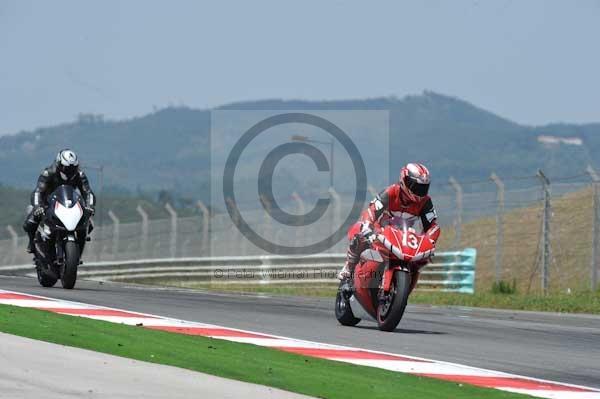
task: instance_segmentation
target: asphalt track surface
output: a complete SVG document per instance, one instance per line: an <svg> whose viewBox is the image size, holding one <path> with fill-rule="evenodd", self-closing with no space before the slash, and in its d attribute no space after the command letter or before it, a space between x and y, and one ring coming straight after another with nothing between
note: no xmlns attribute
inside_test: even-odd
<svg viewBox="0 0 600 399"><path fill-rule="evenodd" d="M304 298L226 294L173 289L154 288L125 284L78 281L75 290L49 289L38 286L36 279L21 277L0 277L0 288L10 290L182 319L332 344L344 345L440 360L561 382L600 388L600 316L594 316L463 308L456 308L410 305L398 329L392 333L379 332L373 322L362 321L356 328L339 326L333 315L333 298Z"/></svg>
<svg viewBox="0 0 600 399"><path fill-rule="evenodd" d="M309 397L259 385L231 380L169 366L148 363L76 348L53 344L0 333L0 356L3 366L0 370L0 398L22 399L103 398L111 398L180 399L198 397L217 399L233 399L242 397L250 399L310 399Z"/></svg>

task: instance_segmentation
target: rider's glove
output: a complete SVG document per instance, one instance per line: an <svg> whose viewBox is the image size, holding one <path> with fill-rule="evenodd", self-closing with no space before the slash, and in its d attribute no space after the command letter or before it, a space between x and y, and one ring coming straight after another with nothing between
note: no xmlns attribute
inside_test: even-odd
<svg viewBox="0 0 600 399"><path fill-rule="evenodd" d="M366 237L370 236L373 232L373 225L369 222L363 222L361 226L361 229L360 234L362 237Z"/></svg>
<svg viewBox="0 0 600 399"><path fill-rule="evenodd" d="M39 206L38 206L34 208L33 212L33 216L36 218L40 218L44 215L45 211L43 207Z"/></svg>

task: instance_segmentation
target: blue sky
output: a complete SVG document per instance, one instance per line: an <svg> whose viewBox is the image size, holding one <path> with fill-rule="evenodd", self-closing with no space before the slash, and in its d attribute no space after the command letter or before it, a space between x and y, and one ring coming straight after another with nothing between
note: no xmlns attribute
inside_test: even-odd
<svg viewBox="0 0 600 399"><path fill-rule="evenodd" d="M181 104L203 108L235 101L271 98L304 99L340 99L415 94L430 90L456 96L520 123L539 124L558 121L575 122L600 121L600 1L424 1L406 2L310 1L95 1L44 1L0 0L0 135L71 120L80 112L100 113L114 119L146 114L156 107Z"/></svg>

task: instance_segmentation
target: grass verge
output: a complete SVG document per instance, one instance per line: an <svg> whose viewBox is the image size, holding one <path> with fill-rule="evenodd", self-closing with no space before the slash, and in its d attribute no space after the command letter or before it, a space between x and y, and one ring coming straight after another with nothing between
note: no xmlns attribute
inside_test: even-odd
<svg viewBox="0 0 600 399"><path fill-rule="evenodd" d="M400 395L417 399L446 398L521 398L525 396L393 372L372 368L301 356L263 347L195 336L188 336L70 316L59 315L45 311L0 305L0 331L21 336L110 354L149 362L169 365L248 382L266 385L320 398L351 398L356 397L387 398Z"/></svg>
<svg viewBox="0 0 600 399"><path fill-rule="evenodd" d="M588 291L578 291L570 294L564 293L551 293L547 295L533 294L522 294L518 293L510 294L486 292L480 292L472 295L466 294L435 292L423 292L415 291L409 299L409 303L429 304L434 305L481 307L518 310L543 311L570 313L577 313L600 314L600 290L595 293ZM292 285L270 284L211 284L189 281L170 281L166 280L159 282L153 281L152 284L181 287L185 288L272 294L281 295L330 297L334 299L338 285L333 284L296 284Z"/></svg>
<svg viewBox="0 0 600 399"><path fill-rule="evenodd" d="M412 295L409 302L416 303L455 306L481 307L504 309L572 313L600 314L600 292L595 293L589 292L578 292L570 294L562 293L557 293L545 295L533 294L510 294L478 293L471 295L467 294L447 293L427 293L423 292Z"/></svg>

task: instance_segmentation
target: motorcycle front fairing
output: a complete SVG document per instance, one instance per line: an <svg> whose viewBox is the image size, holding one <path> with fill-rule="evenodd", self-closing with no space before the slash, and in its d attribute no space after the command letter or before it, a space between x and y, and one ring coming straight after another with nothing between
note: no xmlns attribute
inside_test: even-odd
<svg viewBox="0 0 600 399"><path fill-rule="evenodd" d="M361 255L361 260L356 266L354 272L354 277L353 286L354 284L353 296L357 303L355 305L351 299L352 310L354 314L360 314L365 312L374 319L376 318L377 300L377 293L379 289L379 285L382 276L386 268L386 261L381 258L381 261L366 258ZM360 305L363 309L356 309L356 305ZM362 253L364 253L371 250L367 250Z"/></svg>
<svg viewBox="0 0 600 399"><path fill-rule="evenodd" d="M48 208L46 214L48 223L50 228L61 231L73 232L86 229L88 218L84 211L84 202L80 195L73 187L66 185L61 185L51 194L48 200Z"/></svg>
<svg viewBox="0 0 600 399"><path fill-rule="evenodd" d="M412 228L407 228L406 225L399 226L390 224L383 229L382 233L377 235L377 240L390 254L390 261L383 275L382 286L384 292L388 292L390 288L390 284L395 270L399 270L411 273L417 272L424 264L423 261L428 259L434 254L435 248L435 244L428 238L426 234L420 234Z"/></svg>

